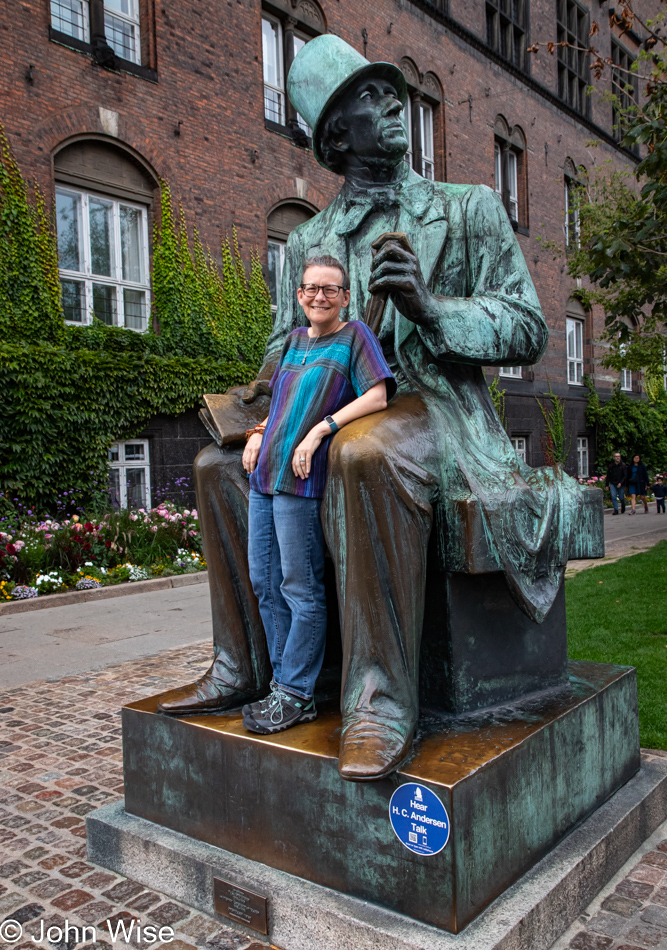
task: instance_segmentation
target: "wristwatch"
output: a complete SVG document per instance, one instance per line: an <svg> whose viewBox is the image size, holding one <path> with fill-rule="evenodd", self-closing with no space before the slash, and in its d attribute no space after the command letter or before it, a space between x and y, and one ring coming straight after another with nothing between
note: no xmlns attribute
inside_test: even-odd
<svg viewBox="0 0 667 950"><path fill-rule="evenodd" d="M331 415L327 415L323 420L329 425L331 429L334 434L340 429L334 420Z"/></svg>

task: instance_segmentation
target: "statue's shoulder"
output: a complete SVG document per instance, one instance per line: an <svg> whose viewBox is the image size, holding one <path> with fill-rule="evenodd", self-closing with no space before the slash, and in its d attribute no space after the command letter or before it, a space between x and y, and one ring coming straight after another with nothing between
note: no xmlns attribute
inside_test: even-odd
<svg viewBox="0 0 667 950"><path fill-rule="evenodd" d="M432 184L437 194L445 200L454 201L465 204L472 200L477 201L496 201L496 193L488 186L484 184L456 184L445 182L433 182Z"/></svg>

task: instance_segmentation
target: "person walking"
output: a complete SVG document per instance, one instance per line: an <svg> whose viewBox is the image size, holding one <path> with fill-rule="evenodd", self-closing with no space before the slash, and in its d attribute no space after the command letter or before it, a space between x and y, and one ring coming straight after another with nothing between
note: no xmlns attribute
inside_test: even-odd
<svg viewBox="0 0 667 950"><path fill-rule="evenodd" d="M656 513L665 513L665 500L667 493L667 488L663 481L663 476L658 475L656 478L656 483L651 487L656 501Z"/></svg>
<svg viewBox="0 0 667 950"><path fill-rule="evenodd" d="M618 505L620 501L621 507L621 514L625 512L625 497L624 495L627 476L627 467L622 460L620 452L615 452L608 466L606 477L605 479L610 491L613 508L613 514L618 516L619 512Z"/></svg>
<svg viewBox="0 0 667 950"><path fill-rule="evenodd" d="M648 513L648 505L646 497L646 490L649 483L648 471L642 462L639 454L635 454L631 464L627 468L626 482L628 493L630 496L632 509L630 515L636 515L636 500L638 495L642 499L645 513Z"/></svg>
<svg viewBox="0 0 667 950"><path fill-rule="evenodd" d="M385 409L397 386L374 332L362 321L341 322L340 311L350 300L349 276L341 263L329 255L307 259L296 295L310 326L296 328L287 336L271 384L271 408L266 420L250 432L242 460L250 481L248 528L248 557L251 583L257 598L272 667L272 680L268 697L243 706L243 726L252 733L271 734L317 718L313 692L324 658L327 622L324 576L326 546L320 516L327 475L327 459L330 437L350 422Z"/></svg>

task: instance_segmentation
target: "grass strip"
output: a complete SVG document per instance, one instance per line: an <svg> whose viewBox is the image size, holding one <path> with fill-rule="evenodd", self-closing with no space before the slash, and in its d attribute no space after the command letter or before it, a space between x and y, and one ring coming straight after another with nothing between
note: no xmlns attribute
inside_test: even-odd
<svg viewBox="0 0 667 950"><path fill-rule="evenodd" d="M636 667L638 678L640 741L643 748L667 750L667 541L663 540L646 552L624 558L614 563L584 570L565 582L568 630L568 652L571 659L596 661Z"/></svg>

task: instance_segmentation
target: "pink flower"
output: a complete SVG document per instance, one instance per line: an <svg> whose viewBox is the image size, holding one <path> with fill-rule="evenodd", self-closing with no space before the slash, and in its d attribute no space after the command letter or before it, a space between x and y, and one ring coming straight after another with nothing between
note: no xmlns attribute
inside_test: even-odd
<svg viewBox="0 0 667 950"><path fill-rule="evenodd" d="M153 532L157 532L158 528L157 526L153 525L152 525L150 529Z"/></svg>
<svg viewBox="0 0 667 950"><path fill-rule="evenodd" d="M138 515L133 513L131 513L130 516L130 520L133 521L137 521L138 519Z"/></svg>
<svg viewBox="0 0 667 950"><path fill-rule="evenodd" d="M193 518L197 518L198 517L197 510L195 509L191 511L191 515Z"/></svg>
<svg viewBox="0 0 667 950"><path fill-rule="evenodd" d="M14 546L19 552L24 546L25 548L25 542L24 542L20 540L16 540L18 541L14 542Z"/></svg>
<svg viewBox="0 0 667 950"><path fill-rule="evenodd" d="M194 530L190 530L188 533L190 536L195 537L197 534L198 533Z"/></svg>
<svg viewBox="0 0 667 950"><path fill-rule="evenodd" d="M186 509L183 512L183 516L186 517L190 515L190 510Z"/></svg>

